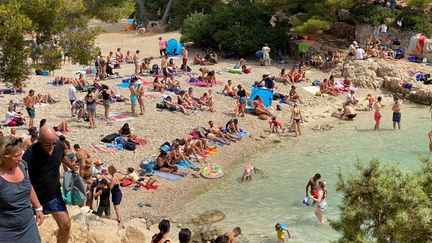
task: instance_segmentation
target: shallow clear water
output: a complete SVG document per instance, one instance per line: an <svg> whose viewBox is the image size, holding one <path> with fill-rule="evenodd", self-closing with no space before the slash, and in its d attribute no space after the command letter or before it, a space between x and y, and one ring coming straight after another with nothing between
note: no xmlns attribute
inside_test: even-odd
<svg viewBox="0 0 432 243"><path fill-rule="evenodd" d="M337 206L340 201L340 196L335 190L338 167L346 175L353 171L353 166L357 158L364 163L373 158L377 158L386 163L399 163L404 170L411 170L420 168L420 163L417 159L419 155L429 156L427 134L431 128L431 119L427 109L411 105L404 105L402 112L402 131L394 131L392 127L390 107L385 107L381 125L382 130L378 132L372 132L373 124L372 113L361 112L354 122L345 122L341 125L337 125L332 131L320 133L305 131L304 136L299 139L291 138L264 151L245 159L232 169L233 171L226 176L220 186L198 197L186 205L183 211L186 215L211 209L218 209L226 213L226 219L216 224L227 231L236 226L241 226L243 234L238 238L238 242L275 242L276 236L274 226L277 222L286 223L291 233L293 238L290 242L326 242L337 239L338 235L327 223L320 225L314 214L314 207L304 206L301 202L305 195L305 185L310 177L319 172L327 183L329 195L328 201L329 207L326 218L335 219L339 215ZM264 175L254 175L253 180L249 182L241 183L243 167L247 163L256 166L264 171Z"/></svg>

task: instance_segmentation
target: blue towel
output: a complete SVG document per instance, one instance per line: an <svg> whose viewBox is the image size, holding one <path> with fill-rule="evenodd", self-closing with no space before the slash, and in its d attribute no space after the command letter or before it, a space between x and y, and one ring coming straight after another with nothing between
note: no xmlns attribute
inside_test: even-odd
<svg viewBox="0 0 432 243"><path fill-rule="evenodd" d="M213 144L221 147L225 146L226 145L220 142L215 141L208 139L209 142Z"/></svg>
<svg viewBox="0 0 432 243"><path fill-rule="evenodd" d="M179 175L173 174L172 174L157 170L154 170L153 173L154 175L171 181L175 181L179 180L183 178L184 177ZM184 167L179 166L178 169L178 171L186 173L189 173L189 171Z"/></svg>
<svg viewBox="0 0 432 243"><path fill-rule="evenodd" d="M185 167L195 168L196 166L197 165L189 161L180 160L177 164L178 166Z"/></svg>
<svg viewBox="0 0 432 243"><path fill-rule="evenodd" d="M244 131L245 130L240 130L240 133L236 133L235 135L240 138L242 138L248 136L248 132Z"/></svg>
<svg viewBox="0 0 432 243"><path fill-rule="evenodd" d="M119 83L121 84L116 84L116 87L123 88L129 88L129 85L131 84L127 83ZM138 84L135 84L134 86L135 88L138 87Z"/></svg>

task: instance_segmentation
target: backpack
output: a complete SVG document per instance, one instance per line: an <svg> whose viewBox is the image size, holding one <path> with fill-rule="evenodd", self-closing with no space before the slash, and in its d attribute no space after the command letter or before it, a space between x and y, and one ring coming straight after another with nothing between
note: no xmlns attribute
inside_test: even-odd
<svg viewBox="0 0 432 243"><path fill-rule="evenodd" d="M109 143L113 142L118 135L117 133L112 133L114 134L110 134L106 136L101 139L101 142L108 143Z"/></svg>
<svg viewBox="0 0 432 243"><path fill-rule="evenodd" d="M86 199L86 189L84 180L75 172L73 171L67 171L64 173L63 184L63 198L66 204L83 206Z"/></svg>
<svg viewBox="0 0 432 243"><path fill-rule="evenodd" d="M149 72L152 74L159 74L160 70L158 64L153 64L152 66L152 70Z"/></svg>
<svg viewBox="0 0 432 243"><path fill-rule="evenodd" d="M135 151L136 149L136 144L132 142L127 141L123 144L123 148L126 150Z"/></svg>

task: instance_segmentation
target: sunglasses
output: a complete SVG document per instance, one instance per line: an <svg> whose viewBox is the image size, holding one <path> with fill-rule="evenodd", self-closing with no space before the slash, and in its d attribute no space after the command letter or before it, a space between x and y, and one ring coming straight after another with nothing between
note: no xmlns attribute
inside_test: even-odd
<svg viewBox="0 0 432 243"><path fill-rule="evenodd" d="M50 146L55 147L57 143L57 141L52 142L42 143L44 146L49 147Z"/></svg>

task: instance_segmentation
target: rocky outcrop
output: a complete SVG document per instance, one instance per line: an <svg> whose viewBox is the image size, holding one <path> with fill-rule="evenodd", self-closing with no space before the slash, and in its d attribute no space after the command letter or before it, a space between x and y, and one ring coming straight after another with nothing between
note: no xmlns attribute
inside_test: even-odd
<svg viewBox="0 0 432 243"><path fill-rule="evenodd" d="M136 218L119 225L116 221L102 218L88 212L85 208L81 209L78 207L68 207L68 210L72 223L70 238L69 242L84 243L114 242L129 243L150 243L153 235L159 231L152 231L147 229L146 220ZM44 222L39 229L42 241L43 242L57 242L56 236L57 234L58 228L55 221L51 216L46 216Z"/></svg>
<svg viewBox="0 0 432 243"><path fill-rule="evenodd" d="M432 74L432 67L421 64L407 62L403 60L395 61L391 61L379 59L370 59L364 61L352 60L341 63L331 72L337 78L342 78L342 73L350 78L354 86L361 88L377 89L382 88L394 93L400 94L406 97L411 101L422 104L429 104L429 102L432 98L432 85L425 85L421 82L416 81L415 77L415 73L419 72ZM412 89L404 89L401 84L406 81L412 84Z"/></svg>
<svg viewBox="0 0 432 243"><path fill-rule="evenodd" d="M349 23L345 22L335 22L327 33L336 37L350 41L352 41L354 40L355 32L355 26Z"/></svg>
<svg viewBox="0 0 432 243"><path fill-rule="evenodd" d="M218 210L208 210L210 211L206 211L195 217L191 220L194 224L203 225L209 225L220 221L224 219L225 218L225 214L222 212Z"/></svg>

